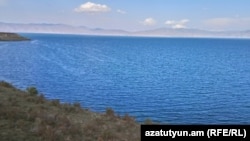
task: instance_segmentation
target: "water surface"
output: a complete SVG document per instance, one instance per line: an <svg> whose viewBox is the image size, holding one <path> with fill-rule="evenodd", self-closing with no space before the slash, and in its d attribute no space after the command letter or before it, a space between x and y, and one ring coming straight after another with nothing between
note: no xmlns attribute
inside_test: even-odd
<svg viewBox="0 0 250 141"><path fill-rule="evenodd" d="M54 99L59 99L64 102L79 102L84 106L96 111L105 111L106 107L111 107L117 112L122 115L126 113L136 117L137 121L142 121L147 118L163 123L194 124L194 123L209 124L241 124L250 123L250 40L246 39L206 39L184 38L158 38L91 36L65 35L32 34L22 34L32 39L32 41L19 42L0 42L0 80L8 81L12 83L16 86L23 89L32 85L36 86L47 98Z"/></svg>

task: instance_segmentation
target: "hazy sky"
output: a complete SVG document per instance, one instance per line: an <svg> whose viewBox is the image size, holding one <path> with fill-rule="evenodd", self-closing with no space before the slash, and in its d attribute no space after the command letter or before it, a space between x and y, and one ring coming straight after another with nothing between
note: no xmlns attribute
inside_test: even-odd
<svg viewBox="0 0 250 141"><path fill-rule="evenodd" d="M212 30L250 30L250 0L0 0L0 22L21 23L43 23L66 24L80 26L85 26L93 28L120 29L128 30L132 31L165 27L170 28L194 28Z"/></svg>

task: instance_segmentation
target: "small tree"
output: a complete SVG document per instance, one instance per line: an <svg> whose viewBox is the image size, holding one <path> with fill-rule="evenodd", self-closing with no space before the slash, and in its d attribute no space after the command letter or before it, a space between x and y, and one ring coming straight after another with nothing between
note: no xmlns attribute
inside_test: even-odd
<svg viewBox="0 0 250 141"><path fill-rule="evenodd" d="M26 90L29 94L34 96L38 95L38 90L34 87L28 87Z"/></svg>

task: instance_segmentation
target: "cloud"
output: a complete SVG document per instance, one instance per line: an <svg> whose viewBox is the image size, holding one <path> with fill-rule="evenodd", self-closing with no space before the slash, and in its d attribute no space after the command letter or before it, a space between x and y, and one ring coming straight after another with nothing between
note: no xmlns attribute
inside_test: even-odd
<svg viewBox="0 0 250 141"><path fill-rule="evenodd" d="M126 14L128 12L118 9L117 12L121 14Z"/></svg>
<svg viewBox="0 0 250 141"><path fill-rule="evenodd" d="M177 29L181 29L186 28L186 26L181 24L176 24L172 26L172 28Z"/></svg>
<svg viewBox="0 0 250 141"><path fill-rule="evenodd" d="M181 24L185 24L189 22L189 19L184 19L180 21Z"/></svg>
<svg viewBox="0 0 250 141"><path fill-rule="evenodd" d="M176 23L176 22L172 20L169 20L165 22L165 24L170 25L172 25Z"/></svg>
<svg viewBox="0 0 250 141"><path fill-rule="evenodd" d="M156 24L156 21L152 18L147 18L141 23L144 25L148 26L152 26Z"/></svg>
<svg viewBox="0 0 250 141"><path fill-rule="evenodd" d="M90 2L87 2L81 5L77 8L74 9L75 12L81 12L90 13L94 13L107 12L111 10L107 5L98 4Z"/></svg>
<svg viewBox="0 0 250 141"><path fill-rule="evenodd" d="M186 24L190 21L187 19L183 19L179 21L171 20L166 21L165 24L171 26L172 28L177 29L186 28Z"/></svg>

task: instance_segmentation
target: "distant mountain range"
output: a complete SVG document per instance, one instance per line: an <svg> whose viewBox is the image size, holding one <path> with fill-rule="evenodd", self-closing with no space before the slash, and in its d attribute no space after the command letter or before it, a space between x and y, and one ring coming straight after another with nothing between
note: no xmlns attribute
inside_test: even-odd
<svg viewBox="0 0 250 141"><path fill-rule="evenodd" d="M109 35L130 36L151 36L172 37L219 37L240 38L250 38L250 30L242 31L212 31L196 29L178 29L164 28L160 28L152 30L141 31L131 32L123 30L111 29L106 29L96 28L94 29L83 26L73 26L61 24L48 24L44 23L38 24L26 24L6 23L0 22L0 32L9 32L30 33L48 33L69 34L77 34L98 35Z"/></svg>

